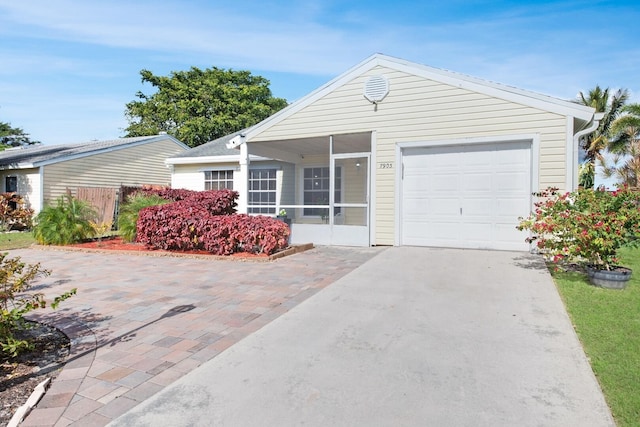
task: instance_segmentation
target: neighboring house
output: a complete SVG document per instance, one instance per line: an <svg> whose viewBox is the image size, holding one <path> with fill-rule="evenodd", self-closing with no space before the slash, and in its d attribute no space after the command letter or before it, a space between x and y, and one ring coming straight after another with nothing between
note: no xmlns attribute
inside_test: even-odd
<svg viewBox="0 0 640 427"><path fill-rule="evenodd" d="M551 186L567 189L577 188L578 139L597 127L600 116L590 107L511 87L382 55L376 54L255 126L228 137L228 148L240 148L235 154L192 150L168 161L174 167L173 184L190 188L203 188L208 177L219 179L221 171L233 170L233 188L240 193L239 212L264 210L264 200L271 202L269 215L285 208L292 221L292 241L345 245L412 245L442 247L527 250L526 235L516 230L518 217L527 215L532 209L532 192ZM255 168L264 166L275 173L275 184L270 173L256 175ZM268 164L263 160L254 161L252 156L278 160Z"/></svg>
<svg viewBox="0 0 640 427"><path fill-rule="evenodd" d="M75 144L53 145L39 145L5 150L0 152L0 187L3 192L16 192L23 196L29 205L36 213L68 190L75 194L77 187L103 187L118 188L123 185L134 186L147 184L162 185L170 185L171 171L164 163L164 159L189 149L186 145L169 135L157 135Z"/></svg>

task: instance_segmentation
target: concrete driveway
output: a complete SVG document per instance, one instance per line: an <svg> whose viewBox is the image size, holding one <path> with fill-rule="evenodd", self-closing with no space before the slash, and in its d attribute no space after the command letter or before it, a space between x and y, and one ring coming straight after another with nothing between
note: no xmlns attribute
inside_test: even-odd
<svg viewBox="0 0 640 427"><path fill-rule="evenodd" d="M386 249L369 261L177 381L112 422L111 426L294 426L614 426L611 415L547 271L536 257L521 253L401 247Z"/></svg>

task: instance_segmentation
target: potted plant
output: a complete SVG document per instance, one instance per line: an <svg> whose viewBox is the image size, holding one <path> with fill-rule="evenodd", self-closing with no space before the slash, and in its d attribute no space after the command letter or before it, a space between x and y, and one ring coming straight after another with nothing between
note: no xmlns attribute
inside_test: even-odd
<svg viewBox="0 0 640 427"><path fill-rule="evenodd" d="M290 228L291 225L291 220L292 219L288 218L287 213L285 209L281 209L277 215L276 218L281 221L286 223Z"/></svg>
<svg viewBox="0 0 640 427"><path fill-rule="evenodd" d="M535 210L528 218L520 218L519 230L529 230L531 234L527 241L536 243L538 249L547 259L556 264L572 264L584 267L592 284L600 286L620 289L625 287L631 276L631 270L617 265L617 251L621 246L638 245L640 234L640 193L625 187L613 192L587 189L560 194L555 187L533 194L541 199L535 203Z"/></svg>

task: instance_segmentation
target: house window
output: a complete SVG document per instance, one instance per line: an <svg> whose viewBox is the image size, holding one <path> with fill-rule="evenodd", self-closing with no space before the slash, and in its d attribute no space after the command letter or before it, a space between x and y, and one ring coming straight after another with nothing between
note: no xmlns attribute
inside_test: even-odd
<svg viewBox="0 0 640 427"><path fill-rule="evenodd" d="M303 175L303 205L329 205L330 167L311 167L309 168L304 168ZM341 203L341 167L335 167L335 182L334 203ZM326 216L329 208L305 208L302 215L309 216ZM339 212L338 208L335 213Z"/></svg>
<svg viewBox="0 0 640 427"><path fill-rule="evenodd" d="M249 171L249 205L254 207L248 208L248 212L252 214L275 214L276 196L276 169L254 169Z"/></svg>
<svg viewBox="0 0 640 427"><path fill-rule="evenodd" d="M5 192L9 193L16 192L18 191L17 186L17 177L15 176L7 176L5 179Z"/></svg>
<svg viewBox="0 0 640 427"><path fill-rule="evenodd" d="M205 171L205 190L214 190L233 189L233 170L221 170L219 171Z"/></svg>

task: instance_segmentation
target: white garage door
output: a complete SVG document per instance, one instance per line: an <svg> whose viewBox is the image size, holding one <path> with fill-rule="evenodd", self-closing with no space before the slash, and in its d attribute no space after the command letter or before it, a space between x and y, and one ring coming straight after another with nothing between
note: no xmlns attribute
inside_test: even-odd
<svg viewBox="0 0 640 427"><path fill-rule="evenodd" d="M515 229L519 216L525 216L530 212L531 178L531 144L526 142L494 143L492 144L409 148L403 149L403 168L400 233L402 245L511 250L527 250L530 246L524 241L526 234Z"/></svg>

